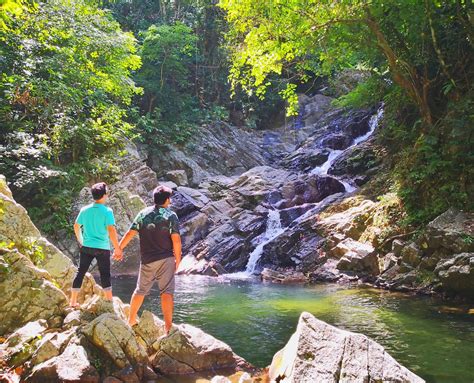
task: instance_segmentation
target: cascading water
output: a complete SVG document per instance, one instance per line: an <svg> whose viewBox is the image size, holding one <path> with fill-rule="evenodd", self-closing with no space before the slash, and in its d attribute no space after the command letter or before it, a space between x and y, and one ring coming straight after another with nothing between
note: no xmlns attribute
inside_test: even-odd
<svg viewBox="0 0 474 383"><path fill-rule="evenodd" d="M249 259L247 263L245 271L230 274L226 274L226 277L232 279L247 279L251 277L255 271L257 263L261 256L263 251L264 246L284 232L287 229L281 226L280 213L278 210L269 210L266 226L266 229L264 233L254 239L258 244L254 250L250 254Z"/></svg>
<svg viewBox="0 0 474 383"><path fill-rule="evenodd" d="M266 231L260 236L256 238L260 242L250 255L248 262L246 266L246 274L253 274L255 270L258 261L262 253L264 246L283 232L286 229L282 228L280 217L280 212L277 210L269 210L266 228Z"/></svg>
<svg viewBox="0 0 474 383"><path fill-rule="evenodd" d="M353 143L349 147L344 150L335 150L329 149L329 154L328 158L324 164L315 168L311 172L311 174L322 175L327 175L330 168L336 159L340 157L344 152L368 140L374 132L380 121L383 115L383 106L382 104L375 114L370 118L369 123L369 131L365 134L354 139ZM339 180L344 186L347 192L351 192L356 189L350 182Z"/></svg>

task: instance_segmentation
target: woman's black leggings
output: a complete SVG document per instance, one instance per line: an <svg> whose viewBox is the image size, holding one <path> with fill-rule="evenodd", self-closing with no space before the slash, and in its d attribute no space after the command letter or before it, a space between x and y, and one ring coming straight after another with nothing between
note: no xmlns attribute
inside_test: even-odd
<svg viewBox="0 0 474 383"><path fill-rule="evenodd" d="M90 266L94 258L97 260L100 275L101 285L104 290L111 290L110 256L110 251L108 250L92 248L83 246L80 250L80 262L78 270L75 278L73 282L72 289L77 291L81 288L84 277Z"/></svg>

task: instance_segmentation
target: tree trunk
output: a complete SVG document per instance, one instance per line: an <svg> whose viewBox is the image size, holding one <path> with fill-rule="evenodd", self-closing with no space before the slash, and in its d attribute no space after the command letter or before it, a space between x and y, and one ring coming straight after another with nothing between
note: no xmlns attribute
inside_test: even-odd
<svg viewBox="0 0 474 383"><path fill-rule="evenodd" d="M421 116L424 122L429 125L433 125L433 119L430 107L428 101L429 97L430 83L429 79L420 77L415 68L398 57L389 44L382 31L379 24L374 19L366 7L366 12L367 16L366 23L369 28L376 38L379 47L387 59L394 80L401 88L405 90L418 107Z"/></svg>

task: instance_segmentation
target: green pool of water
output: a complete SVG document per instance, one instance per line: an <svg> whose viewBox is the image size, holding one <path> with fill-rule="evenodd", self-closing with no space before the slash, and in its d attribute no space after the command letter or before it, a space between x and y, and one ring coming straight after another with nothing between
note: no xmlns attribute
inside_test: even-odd
<svg viewBox="0 0 474 383"><path fill-rule="evenodd" d="M230 345L235 352L254 364L261 367L269 365L274 354L284 346L295 329L301 311L308 311L318 318L338 327L367 335L381 344L401 363L430 382L474 382L474 315L468 314L469 306L458 306L436 299L389 292L363 287L347 287L331 284L308 286L284 286L245 280L234 280L196 276L178 276L176 286L174 322L191 324L199 327ZM114 280L114 294L128 302L135 286L136 279L132 277L121 277ZM161 316L159 294L155 287L144 303L145 308Z"/></svg>

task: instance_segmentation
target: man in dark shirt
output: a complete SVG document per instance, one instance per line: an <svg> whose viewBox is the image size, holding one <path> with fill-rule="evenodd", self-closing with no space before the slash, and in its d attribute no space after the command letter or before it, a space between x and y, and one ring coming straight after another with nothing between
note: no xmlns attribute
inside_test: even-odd
<svg viewBox="0 0 474 383"><path fill-rule="evenodd" d="M166 334L169 334L172 325L173 303L173 297L175 284L174 275L179 266L181 259L181 240L179 232L179 222L176 213L169 209L172 189L162 186L158 186L153 193L155 205L145 208L137 215L130 228L120 242L119 246L123 250L134 236L139 232L141 261L137 286L132 296L130 304L130 312L128 322L132 326L137 323L136 317L145 297L148 293L156 280L159 286ZM114 259L119 261L124 257L118 254L114 254Z"/></svg>

